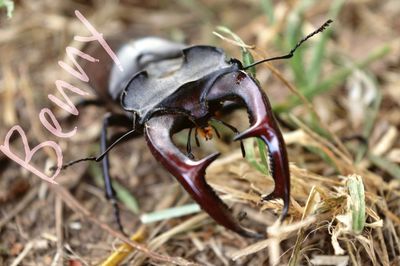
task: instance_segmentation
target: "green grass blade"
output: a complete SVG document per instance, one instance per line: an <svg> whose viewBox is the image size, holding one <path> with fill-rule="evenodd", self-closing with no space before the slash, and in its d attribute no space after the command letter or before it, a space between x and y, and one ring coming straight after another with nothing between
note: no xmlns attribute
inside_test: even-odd
<svg viewBox="0 0 400 266"><path fill-rule="evenodd" d="M366 58L356 63L355 66L347 66L343 67L335 72L328 78L318 84L315 89L303 89L305 97L309 100L316 96L331 90L336 89L341 87L339 85L343 83L346 78L350 75L355 68L364 68L373 62L387 55L391 50L390 45L385 45L376 49ZM274 111L278 113L287 113L293 108L302 103L298 97L292 96L287 102L273 107Z"/></svg>
<svg viewBox="0 0 400 266"><path fill-rule="evenodd" d="M359 234L361 233L364 227L366 218L365 217L365 199L363 182L361 176L353 175L348 178L347 185L349 192L351 203L350 208L352 215L352 229L354 233Z"/></svg>
<svg viewBox="0 0 400 266"><path fill-rule="evenodd" d="M376 60L381 58L390 52L390 47L386 45L383 47L381 47L375 50L366 58L355 64L355 66L344 67L336 72L329 78L322 82L317 86L315 90L308 88L305 92L306 98L310 99L315 96L334 88L343 83L346 78L351 74L354 68L363 68L371 63Z"/></svg>
<svg viewBox="0 0 400 266"><path fill-rule="evenodd" d="M11 18L14 10L14 2L11 0L0 0L0 8L3 7L5 7L7 11L7 17L10 18Z"/></svg>
<svg viewBox="0 0 400 266"><path fill-rule="evenodd" d="M257 138L253 138L245 141L244 140L244 144L246 152L246 158L249 163L256 169L260 172L264 174L269 174L269 170L267 156L267 149L265 143L261 140ZM246 66L254 63L254 58L248 49L241 47L242 53L242 57L243 65ZM228 28L223 26L220 26L216 29L224 33L231 35L236 42L240 44L245 44L242 39ZM251 67L246 71L254 78L256 78L256 67ZM254 143L255 141L259 150L261 160L260 162L256 156L255 150Z"/></svg>
<svg viewBox="0 0 400 266"><path fill-rule="evenodd" d="M262 0L261 2L261 6L263 10L265 15L266 15L268 21L270 25L274 24L275 20L274 13L274 5L272 1L270 0Z"/></svg>
<svg viewBox="0 0 400 266"><path fill-rule="evenodd" d="M253 142L251 146L252 152L253 159L252 157L252 163L260 172L264 174L268 174L269 164L268 166L267 155L267 151L265 143L261 140L257 138L256 137L256 142L259 150L261 161L262 162L258 162L255 158L254 149L254 144ZM253 63L254 59L251 53L247 50L242 49L242 55L244 66L249 65ZM254 78L256 78L256 67L252 67L247 70L247 72Z"/></svg>
<svg viewBox="0 0 400 266"><path fill-rule="evenodd" d="M141 211L140 210L138 202L135 197L131 194L131 192L115 180L112 180L113 187L115 190L118 200L119 200L130 210L134 213L137 214ZM94 178L96 185L100 187L104 187L104 182L103 178L102 173L99 166L94 164L90 164L89 171Z"/></svg>
<svg viewBox="0 0 400 266"><path fill-rule="evenodd" d="M318 83L321 72L324 59L324 55L326 50L326 46L327 42L330 37L332 32L332 28L327 28L324 32L324 34L320 34L319 40L316 45L313 45L312 49L310 65L308 69L306 74L307 78L308 86L315 87ZM343 5L344 0L335 0L331 6L328 16L329 19L333 19L335 21Z"/></svg>
<svg viewBox="0 0 400 266"><path fill-rule="evenodd" d="M382 100L382 94L380 90L375 86L375 94L376 96L371 106L367 108L365 117L366 117L363 129L363 136L365 139L369 139L370 135L371 135L373 127L378 116L378 115ZM363 144L362 146L361 144L356 155L355 161L359 163L366 154L367 154L368 148L368 144ZM376 84L376 80L374 80L375 85Z"/></svg>
<svg viewBox="0 0 400 266"><path fill-rule="evenodd" d="M315 0L303 0L299 1L297 6L291 13L288 20L286 29L285 38L286 38L285 45L286 49L291 49L302 37L303 19L305 11L309 9L315 2ZM295 83L300 89L305 87L307 84L306 67L304 63L304 46L303 49L298 49L290 61L290 65L295 79Z"/></svg>
<svg viewBox="0 0 400 266"><path fill-rule="evenodd" d="M263 174L267 175L269 174L268 169L267 167L259 162L255 154L255 148L254 146L255 138L251 138L249 139L245 139L244 141L244 145L246 152L246 160L258 171Z"/></svg>
<svg viewBox="0 0 400 266"><path fill-rule="evenodd" d="M378 167L388 173L393 177L400 180L400 169L399 165L396 164L391 162L384 158L374 155L370 154L368 157L371 162Z"/></svg>
<svg viewBox="0 0 400 266"><path fill-rule="evenodd" d="M266 144L261 139L257 138L256 140L258 147L260 155L261 161L262 166L264 166L263 169L268 173L270 167L269 162L267 158L268 157L267 152Z"/></svg>
<svg viewBox="0 0 400 266"><path fill-rule="evenodd" d="M251 53L247 51L243 50L242 51L243 65L246 66L247 66L253 63L254 61L254 59ZM256 78L256 70L255 66L253 66L246 70L253 78Z"/></svg>
<svg viewBox="0 0 400 266"><path fill-rule="evenodd" d="M287 49L291 49L298 41L301 37L301 28L303 23L300 18L300 15L295 13L291 15L288 21L286 32L285 34L286 38L286 45ZM291 69L294 75L295 82L300 88L305 87L306 81L303 59L303 49L298 49L292 58L291 57L290 63Z"/></svg>
<svg viewBox="0 0 400 266"><path fill-rule="evenodd" d="M185 205L166 209L149 213L144 214L140 216L140 219L143 224L147 224L170 219L184 216L199 212L202 210L198 204L187 204L189 205Z"/></svg>
<svg viewBox="0 0 400 266"><path fill-rule="evenodd" d="M245 44L241 38L236 34L233 32L228 28L224 26L218 26L216 29L221 32L228 34L238 43L244 45L245 45ZM244 47L240 47L242 48L242 50L246 51L248 50Z"/></svg>

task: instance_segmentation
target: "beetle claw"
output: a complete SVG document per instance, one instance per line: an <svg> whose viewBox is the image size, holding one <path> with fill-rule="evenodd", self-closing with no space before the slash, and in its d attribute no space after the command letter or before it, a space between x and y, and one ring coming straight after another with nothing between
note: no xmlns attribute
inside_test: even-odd
<svg viewBox="0 0 400 266"><path fill-rule="evenodd" d="M178 131L177 125L182 124L178 121L179 117L175 115L165 115L154 117L149 120L145 129L145 134L148 145L155 158L182 184L185 189L200 206L206 212L218 223L235 232L243 236L257 238L263 238L264 236L242 227L230 212L228 208L208 184L205 179L205 170L219 155L219 153L212 154L198 161L192 160L183 154L173 143L171 139L172 134Z"/></svg>
<svg viewBox="0 0 400 266"><path fill-rule="evenodd" d="M206 97L207 101L219 101L228 97L235 98L240 98L242 103L246 106L249 115L251 126L246 130L235 137L234 140L240 140L251 137L257 137L263 140L268 147L269 151L270 165L271 173L275 183L274 191L269 195L261 199L268 200L276 198L281 198L284 204L281 217L282 220L287 216L290 198L290 175L286 150L283 137L274 117L267 97L258 86L257 82L244 72L239 71L232 74L227 74L216 81Z"/></svg>
<svg viewBox="0 0 400 266"><path fill-rule="evenodd" d="M284 219L287 215L289 203L289 178L288 174L289 172L287 162L286 150L283 148L284 146L283 138L275 122L272 122L266 117L248 129L235 137L234 140L242 140L251 137L257 137L263 140L268 147L269 153L271 174L275 182L275 187L272 193L261 198L264 201L280 198L284 201L284 205L281 218Z"/></svg>

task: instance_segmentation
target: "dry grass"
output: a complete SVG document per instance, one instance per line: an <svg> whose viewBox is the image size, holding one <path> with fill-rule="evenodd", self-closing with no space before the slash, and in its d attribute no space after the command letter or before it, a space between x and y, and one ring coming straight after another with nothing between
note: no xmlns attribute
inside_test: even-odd
<svg viewBox="0 0 400 266"><path fill-rule="evenodd" d="M250 228L268 231L269 238L258 242L243 238L215 224L204 213L143 225L127 206L121 204L123 224L132 235L134 251L128 245L120 247L122 237L115 232L111 206L105 200L101 187L96 185L96 165L80 164L64 172L56 179L65 189L51 187L0 154L0 265L55 265L59 264L80 265L100 264L108 258L107 265L122 261L130 265L154 264L255 265L348 265L400 265L400 259L400 107L400 5L398 1L349 0L345 2L333 24L333 34L327 43L319 77L331 83L317 92L309 103L304 97L294 108L288 109L289 98L305 92L297 81L290 62L280 62L258 68L257 76L272 102L291 129L283 128L289 155L291 175L291 204L288 218L281 224L275 223L283 205L279 200L260 204L260 195L272 190L273 184L271 177L262 174L241 157L239 147L218 140L197 152L205 154L217 148L226 154L207 169L207 180L224 198L236 214L244 210L248 215L243 223ZM240 58L239 48L212 35L217 25L227 25L248 44L256 46L255 57L279 54L286 49L277 49L277 36L282 35L301 5L308 1L277 1L273 10L275 22L270 24L257 1L175 1L110 1L17 1L13 17L7 20L5 10L1 10L0 29L0 143L12 125L19 124L26 130L31 146L48 139L58 141L63 148L65 161L96 154L103 110L92 108L84 109L72 122L61 124L66 130L78 126L78 134L71 139L59 140L49 135L39 122L38 115L41 108L52 107L57 117L65 117L64 113L47 99L47 94L55 91L54 80L66 79L80 88L87 87L67 75L56 63L65 57L65 46L77 45L72 36L88 34L73 14L78 8L97 29L105 34L161 35L177 40L222 46L234 57ZM190 199L177 184L154 160L142 139L136 139L111 154L112 175L138 200L141 214L190 203ZM302 11L304 33L329 18L330 1L316 1ZM33 159L40 167L51 166L54 155L48 151ZM231 123L238 125L247 123L239 113ZM111 255L117 248L131 251ZM337 70L345 67L347 72L333 76ZM309 54L305 52L306 65L312 64ZM368 142L363 141L353 136L364 136ZM16 142L14 148L21 150L22 146ZM363 68L358 68L356 63L363 62ZM317 41L311 41L308 46L315 46Z"/></svg>

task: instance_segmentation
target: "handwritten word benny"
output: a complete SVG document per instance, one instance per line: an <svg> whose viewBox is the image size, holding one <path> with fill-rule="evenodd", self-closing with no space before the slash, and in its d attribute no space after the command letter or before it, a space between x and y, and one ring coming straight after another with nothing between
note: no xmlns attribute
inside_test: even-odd
<svg viewBox="0 0 400 266"><path fill-rule="evenodd" d="M61 148L55 141L46 141L39 144L31 149L24 131L19 125L14 125L8 132L5 137L4 145L0 145L0 151L12 160L39 177L51 183L57 184L54 179L59 175L61 169L63 157ZM79 95L87 95L88 93L78 88L63 80L56 80L55 84L58 91L63 97L63 101L52 94L47 95L53 103L76 117L79 113L76 107L66 94L64 90L66 89ZM114 61L120 71L123 71L122 65L116 55L104 39L102 34L98 32L77 9L74 13L92 35L87 37L79 36L74 36L74 40L85 43L90 42L97 41ZM49 147L53 149L57 158L57 169L51 177L47 175L30 164L33 156L36 152L45 147ZM88 82L89 78L82 68L77 62L74 56L78 56L90 62L99 62L99 60L73 47L67 46L66 52L76 69L62 61L58 62L59 66L78 79L84 82ZM39 114L39 119L43 126L54 135L60 138L70 138L76 134L77 129L76 127L69 132L63 132L60 124L57 120L53 112L48 108L42 108ZM10 138L14 132L17 132L21 137L24 148L25 158L18 157L10 148Z"/></svg>

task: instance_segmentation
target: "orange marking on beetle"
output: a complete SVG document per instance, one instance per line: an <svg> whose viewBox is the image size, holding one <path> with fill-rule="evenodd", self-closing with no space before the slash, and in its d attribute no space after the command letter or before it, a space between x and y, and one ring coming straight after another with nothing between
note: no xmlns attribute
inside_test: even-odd
<svg viewBox="0 0 400 266"><path fill-rule="evenodd" d="M213 136L212 127L210 126L206 126L208 127L200 128L196 128L196 129L200 136L206 140L211 140Z"/></svg>

